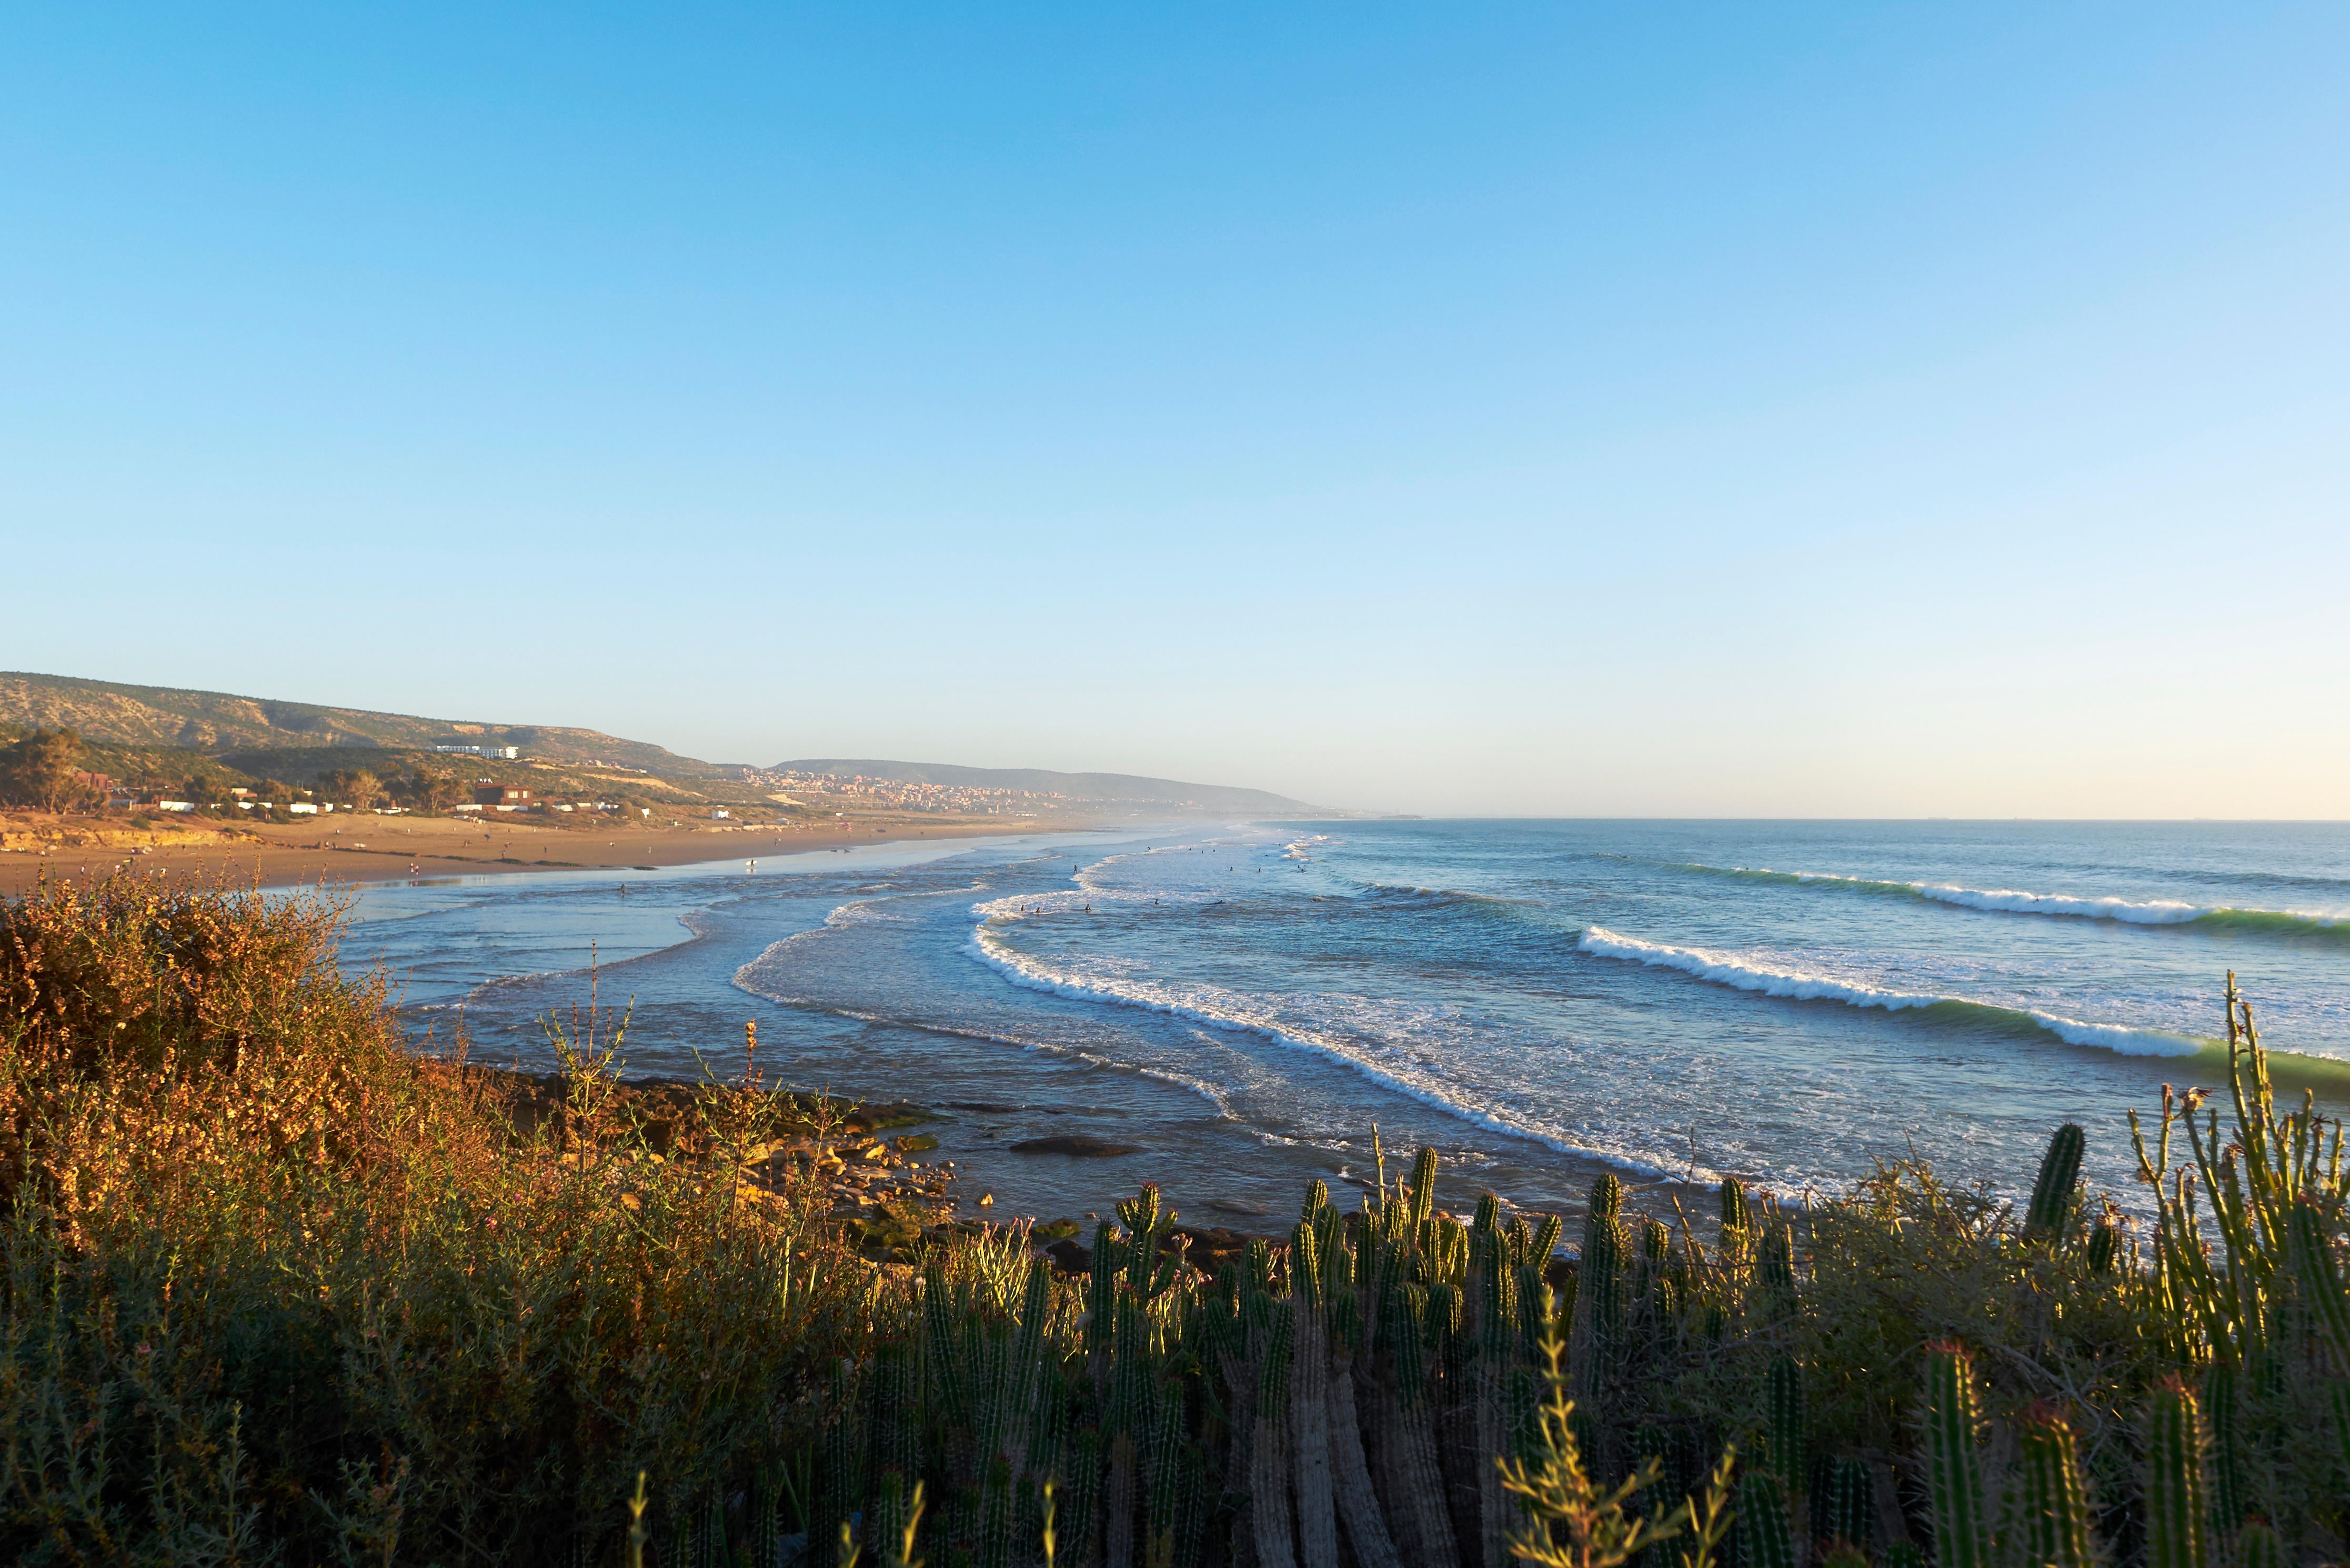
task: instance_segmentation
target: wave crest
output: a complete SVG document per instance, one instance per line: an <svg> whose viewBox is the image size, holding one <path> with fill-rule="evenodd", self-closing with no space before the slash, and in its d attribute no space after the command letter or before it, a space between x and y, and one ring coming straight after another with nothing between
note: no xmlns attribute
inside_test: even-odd
<svg viewBox="0 0 2350 1568"><path fill-rule="evenodd" d="M2084 1022L2033 1009L2014 1008L1960 997L1894 991L1798 970L1775 968L1707 950L1647 942L1594 926L1586 929L1576 945L1583 950L1600 956L1671 969L1730 988L1796 1000L1830 1000L1854 1006L1887 1010L1941 1009L2016 1025L2029 1024L2074 1045L2106 1049L2125 1055L2162 1056L2201 1054L2211 1043L2172 1032Z"/></svg>
<svg viewBox="0 0 2350 1568"><path fill-rule="evenodd" d="M2199 926L2297 935L2320 934L2350 938L2350 916L2311 911L2250 909L2166 899L2132 900L2116 897L2091 897L1880 879L1803 871L1786 872L1765 867L1720 867L1686 862L1683 868L1709 874L1791 885L1826 886L1855 892L1909 898L1990 912L2110 921L2146 926Z"/></svg>

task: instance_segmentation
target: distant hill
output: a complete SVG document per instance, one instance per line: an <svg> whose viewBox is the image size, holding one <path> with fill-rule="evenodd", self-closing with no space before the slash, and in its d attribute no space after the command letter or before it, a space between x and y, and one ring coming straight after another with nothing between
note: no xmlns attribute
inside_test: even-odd
<svg viewBox="0 0 2350 1568"><path fill-rule="evenodd" d="M775 770L866 777L906 783L1025 791L1058 794L1078 801L1184 805L1210 811L1288 815L1314 810L1308 804L1263 791L1114 774L1093 773L1076 774L1037 769L1000 769L868 759L802 759L775 763Z"/></svg>
<svg viewBox="0 0 2350 1568"><path fill-rule="evenodd" d="M333 746L416 750L443 744L514 745L526 757L572 763L603 761L654 774L696 778L735 771L591 730L433 719L202 691L130 685L22 672L0 672L0 724L73 727L88 741L118 746L184 748L216 756Z"/></svg>

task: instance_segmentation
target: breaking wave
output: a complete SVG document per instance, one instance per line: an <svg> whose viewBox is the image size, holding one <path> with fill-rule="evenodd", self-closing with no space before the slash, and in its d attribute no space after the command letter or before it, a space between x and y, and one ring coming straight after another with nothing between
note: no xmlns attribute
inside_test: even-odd
<svg viewBox="0 0 2350 1568"><path fill-rule="evenodd" d="M1705 950L1648 942L1595 927L1586 929L1577 946L1594 955L1677 970L1711 982L1775 997L1840 1002L1851 1006L1897 1011L1931 1009L1999 1023L2036 1027L2072 1045L2099 1048L2132 1056L2177 1056L2202 1054L2213 1043L2172 1032L2084 1022L2033 1009L2014 1008L1958 997L1895 991L1797 970L1773 968Z"/></svg>
<svg viewBox="0 0 2350 1568"><path fill-rule="evenodd" d="M1953 885L1875 879L1825 873L1780 871L1763 867L1719 867L1690 863L1683 869L1780 884L1830 887L1854 892L1921 899L1985 911L2109 921L2147 926L2191 926L2298 935L2321 934L2350 940L2350 916L2303 911L2251 909L2199 905L2170 899L2131 900L2114 897L2091 898L2008 889L1975 889Z"/></svg>
<svg viewBox="0 0 2350 1568"><path fill-rule="evenodd" d="M1206 984L1177 985L1116 973L1076 971L1052 966L1010 949L993 929L1018 921L1025 909L1051 900L1032 898L1002 899L972 906L979 922L963 951L1016 986L1075 1000L1128 1007L1179 1017L1217 1030L1245 1033L1335 1063L1380 1085L1476 1126L1534 1142L1560 1153L1596 1160L1645 1179L1720 1179L1711 1170L1668 1167L1622 1152L1572 1142L1522 1123L1488 1106L1461 1097L1451 1087L1426 1075L1377 1061L1359 1045L1335 1034L1282 1019L1263 1001Z"/></svg>

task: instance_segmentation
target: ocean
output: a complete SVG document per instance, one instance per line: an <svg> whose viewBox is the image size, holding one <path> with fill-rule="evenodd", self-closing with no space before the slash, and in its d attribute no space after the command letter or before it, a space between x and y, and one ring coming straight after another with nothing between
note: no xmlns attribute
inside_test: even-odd
<svg viewBox="0 0 2350 1568"><path fill-rule="evenodd" d="M757 1021L761 1067L796 1085L929 1106L968 1203L993 1192L996 1214L1087 1217L1149 1179L1192 1219L1244 1227L1294 1214L1305 1181L1365 1182L1380 1147L1442 1151L1448 1204L1492 1189L1526 1209L1574 1210L1600 1170L1617 1171L1646 1208L1731 1173L1779 1193L1838 1190L1886 1160L1923 1156L1950 1181L2024 1189L2051 1129L2068 1119L2087 1127L2089 1184L2140 1208L2124 1112L2158 1105L2161 1086L2223 1081L2221 991L2230 970L2251 1001L2282 1091L2350 1107L2350 825L1354 820L1205 824L881 846L654 871L522 874L370 886L354 894L345 965L382 969L411 1026L442 1046L463 1035L475 1059L546 1066L548 1022L626 1021L622 1057L631 1074L741 1075L744 1022ZM1015 1143L1072 1135L1129 1149L1103 1158L1014 1152Z"/></svg>

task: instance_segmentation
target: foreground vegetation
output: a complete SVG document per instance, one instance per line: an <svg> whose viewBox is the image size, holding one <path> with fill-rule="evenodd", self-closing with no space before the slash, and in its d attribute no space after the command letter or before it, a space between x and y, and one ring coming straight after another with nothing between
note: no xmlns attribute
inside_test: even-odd
<svg viewBox="0 0 2350 1568"><path fill-rule="evenodd" d="M1 1552L26 1563L1066 1563L1081 1568L1497 1568L1505 1561L1652 1568L2141 1563L2174 1568L2340 1561L2350 1488L2350 1314L2339 1124L2275 1109L2250 1012L2230 992L2230 1082L2219 1099L2174 1093L2137 1136L2155 1222L2138 1229L2078 1190L2082 1130L2060 1128L2022 1210L1901 1163L1841 1197L1785 1210L1727 1184L1700 1217L1639 1218L1611 1177L1596 1186L1573 1262L1558 1261L1565 1224L1485 1200L1468 1224L1436 1210L1432 1151L1344 1213L1316 1183L1294 1230L1205 1271L1149 1188L1056 1265L1024 1231L842 1223L824 1166L772 1158L826 1132L832 1108L745 1083L632 1096L595 1021L555 1034L564 1074L537 1086L400 1041L376 989L333 970L331 908L125 880L42 890L0 914Z"/></svg>

